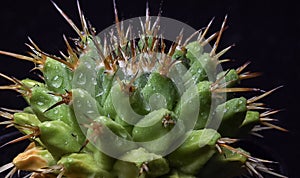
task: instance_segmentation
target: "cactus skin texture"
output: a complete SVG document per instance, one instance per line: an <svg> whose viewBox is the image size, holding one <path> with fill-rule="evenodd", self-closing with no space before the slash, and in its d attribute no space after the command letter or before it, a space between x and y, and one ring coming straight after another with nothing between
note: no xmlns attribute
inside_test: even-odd
<svg viewBox="0 0 300 178"><path fill-rule="evenodd" d="M238 68L219 72L215 68L227 60L219 59L230 47L216 53L219 41L224 30L227 17L225 18L220 31L205 39L212 20L195 41L182 42L182 34L179 34L176 42L166 48L164 42L156 31L159 24L149 25L149 11L147 7L146 20L142 23L143 31L138 40L131 40L119 21L115 6L117 34L111 34L111 45L106 41L101 41L86 21L78 3L78 7L83 30L79 30L61 9L55 4L54 5L79 36L72 48L65 36L68 55L58 57L44 52L30 39L29 47L32 51L28 57L0 50L1 54L33 62L36 70L41 72L43 82L27 79L20 80L0 73L0 76L13 83L0 88L15 90L23 96L29 106L22 111L6 109L0 112L1 116L7 120L0 123L15 127L25 135L7 143L0 148L28 138L31 142L25 151L17 156L12 162L0 167L0 173L11 169L7 176L11 176L17 171L29 171L31 178L47 177L90 178L132 178L136 177L189 178L197 177L210 178L232 178L238 176L250 176L262 178L266 173L278 177L287 177L274 172L265 165L273 162L253 157L249 152L237 146L235 142L251 133L256 134L263 126L283 131L287 130L270 123L269 116L279 112L275 110L267 110L259 100L274 92L277 88L267 92L256 88L242 88L238 87L241 80L257 77L259 73L244 72L249 62ZM187 88L186 91L180 92L170 74L178 63L186 66L188 75L183 75L182 81ZM140 116L135 120L130 120L131 116L123 103L122 97L127 97L132 110ZM236 92L259 92L253 98L234 97ZM211 51L205 52L204 47L215 38L216 40ZM116 77L118 71L126 71L124 79ZM168 151L178 140L183 140L174 150ZM123 107L119 108L114 104L116 96ZM197 117L194 122L190 122L190 116L196 113ZM105 153L107 149L117 154L113 156ZM162 96L164 99L162 103L154 100ZM196 103L200 107L193 110L191 106ZM209 125L218 121L218 128ZM82 75L91 82L83 81ZM138 55L143 56L137 60ZM95 115L92 111L98 111Z"/></svg>

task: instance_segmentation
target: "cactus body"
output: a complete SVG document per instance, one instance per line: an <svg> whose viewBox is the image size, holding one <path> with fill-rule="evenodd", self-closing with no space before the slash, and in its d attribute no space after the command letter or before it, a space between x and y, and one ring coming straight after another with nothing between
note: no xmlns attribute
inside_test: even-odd
<svg viewBox="0 0 300 178"><path fill-rule="evenodd" d="M61 57L48 54L40 50L35 43L30 40L31 56L24 56L2 51L0 53L31 61L42 74L44 82L40 82L29 79L20 80L1 74L1 76L11 81L12 85L4 86L0 89L12 89L22 94L29 106L22 111L15 112L1 111L0 115L8 120L5 124L13 125L23 133L24 137L6 144L10 144L25 139L30 139L31 145L13 160L14 169L33 172L31 177L101 178L166 177L170 178L215 177L229 177L239 176L249 171L262 178L261 171L282 177L262 165L263 160L255 158L241 148L231 146L236 140L249 134L258 124L284 130L267 122L267 117L277 111L258 112L264 106L257 101L275 91L264 92L255 88L238 88L240 80L256 77L257 73L242 72L247 65L225 71L216 70L221 62L220 58L230 47L215 53L227 19L226 17L220 31L207 39L217 38L214 47L208 52L204 48L210 42L204 39L210 24L199 36L196 40L188 39L184 44L182 40L183 36L181 32L171 46L167 46L158 32L159 24L151 26L149 13L142 23L142 33L138 39L131 39L131 26L126 33L116 14L116 31L110 34L110 40L96 36L94 30L88 26L78 4L83 29L80 31L66 15L54 4L80 36L75 42L76 49L73 49L65 37L68 54ZM229 94L238 92L263 92L250 99ZM0 173L12 166L1 166Z"/></svg>

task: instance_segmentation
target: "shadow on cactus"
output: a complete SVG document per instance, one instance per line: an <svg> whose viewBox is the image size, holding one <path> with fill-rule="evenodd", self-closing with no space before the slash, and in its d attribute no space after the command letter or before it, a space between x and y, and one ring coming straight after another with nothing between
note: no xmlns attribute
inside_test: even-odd
<svg viewBox="0 0 300 178"><path fill-rule="evenodd" d="M1 146L1 148L28 138L31 142L27 149L14 158L12 162L0 167L0 173L7 171L7 177L12 176L18 171L29 171L28 177L57 177L82 178L87 177L104 178L163 177L168 178L217 177L228 178L239 176L251 176L260 178L267 174L279 177L284 177L266 166L274 162L255 157L235 143L250 134L260 135L258 131L271 128L286 131L282 128L271 123L274 119L269 118L279 110L269 110L260 100L273 92L278 88L266 92L256 88L246 88L238 86L241 80L258 77L261 73L244 71L249 62L236 69L222 70L221 63L231 61L220 57L232 47L226 48L217 52L218 45L226 27L227 15L224 20L219 31L208 36L208 32L213 20L203 29L195 30L191 27L178 21L160 16L150 16L148 6L146 10L146 16L123 21L119 21L115 2L114 1L115 24L97 34L86 20L78 2L77 3L82 27L81 31L64 12L54 3L55 7L80 37L71 42L64 36L68 54L52 55L40 49L30 38L27 45L31 50L28 56L2 51L0 53L6 55L35 63L34 70L40 71L41 82L30 79L17 79L0 73L0 76L12 83L0 88L4 90L13 90L21 94L29 106L21 110L3 109L0 114L5 120L0 124L16 128L25 135ZM244 92L251 92L255 95L249 98L243 97ZM210 47L212 40L215 44Z"/></svg>

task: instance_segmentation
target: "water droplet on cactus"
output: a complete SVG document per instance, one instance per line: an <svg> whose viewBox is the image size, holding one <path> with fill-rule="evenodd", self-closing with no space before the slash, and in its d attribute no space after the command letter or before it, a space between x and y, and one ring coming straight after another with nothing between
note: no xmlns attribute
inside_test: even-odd
<svg viewBox="0 0 300 178"><path fill-rule="evenodd" d="M99 97L103 95L104 93L104 91L99 91L101 92L97 93L95 97Z"/></svg>
<svg viewBox="0 0 300 178"><path fill-rule="evenodd" d="M88 114L92 114L96 112L92 110L88 110L87 112Z"/></svg>
<svg viewBox="0 0 300 178"><path fill-rule="evenodd" d="M63 78L59 76L55 76L52 80L51 85L55 88L60 88L62 86L63 82Z"/></svg>
<svg viewBox="0 0 300 178"><path fill-rule="evenodd" d="M85 62L85 65L87 69L91 69L92 67L90 63L89 62Z"/></svg>
<svg viewBox="0 0 300 178"><path fill-rule="evenodd" d="M85 85L87 81L86 77L84 73L79 73L79 74L75 80L76 80L76 84L83 85Z"/></svg>
<svg viewBox="0 0 300 178"><path fill-rule="evenodd" d="M42 106L46 105L45 104L44 102L39 101L38 103L37 101L37 105Z"/></svg>

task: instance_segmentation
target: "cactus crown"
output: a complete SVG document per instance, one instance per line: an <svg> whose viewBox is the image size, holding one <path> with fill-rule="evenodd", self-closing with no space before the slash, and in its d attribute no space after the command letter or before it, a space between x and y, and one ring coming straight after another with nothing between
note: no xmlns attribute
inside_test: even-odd
<svg viewBox="0 0 300 178"><path fill-rule="evenodd" d="M43 82L27 79L20 80L0 73L0 76L13 83L0 88L14 90L21 94L29 106L20 111L5 109L0 114L6 120L0 123L15 127L25 135L2 145L1 149L10 144L30 138L31 144L11 162L1 167L0 172L12 169L7 176L13 175L17 170L30 171L32 178L43 177L68 177L73 178L82 177L120 177L124 178L141 177L167 177L171 178L196 177L219 177L228 178L249 174L261 178L265 173L280 177L286 177L274 172L265 165L273 162L253 157L250 153L236 146L237 141L249 134L255 134L266 127L286 131L282 128L271 124L270 116L278 112L278 110L269 110L259 100L272 93L276 88L267 92L256 88L244 88L238 87L241 80L257 77L260 73L244 72L249 62L236 69L220 70L220 64L229 61L220 59L232 46L217 52L218 44L226 27L227 15L219 31L210 36L206 37L213 20L203 29L186 36L182 30L169 46L160 30L164 18L160 16L154 18L149 15L149 8L146 9L146 16L139 20L141 30L137 37L133 32L135 27L119 21L115 1L114 3L116 24L112 30L102 36L97 34L86 20L78 2L77 3L82 27L81 31L64 12L54 3L55 7L80 37L70 44L68 39L64 36L68 52L59 57L43 51L30 39L27 45L31 50L28 56L2 51L0 53L35 63L34 69L41 72ZM236 97L232 93L239 92L260 92L252 98ZM215 40L213 47L208 50L211 40Z"/></svg>

